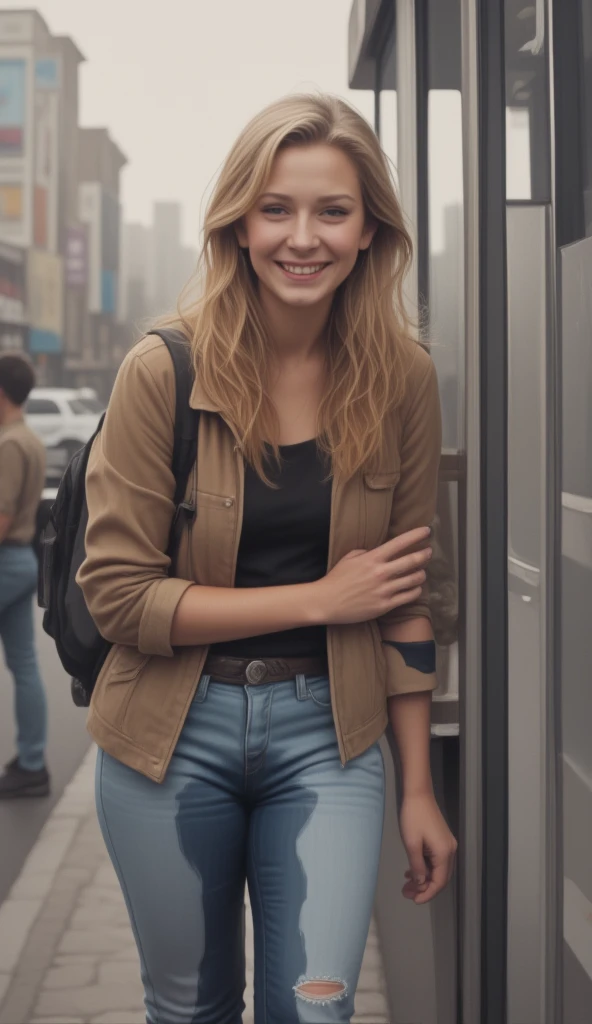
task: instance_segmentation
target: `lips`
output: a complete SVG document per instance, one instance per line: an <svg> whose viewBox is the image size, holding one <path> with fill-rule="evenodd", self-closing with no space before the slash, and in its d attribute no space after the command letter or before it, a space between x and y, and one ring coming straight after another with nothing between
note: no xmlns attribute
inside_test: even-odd
<svg viewBox="0 0 592 1024"><path fill-rule="evenodd" d="M304 264L293 263L276 261L281 270L292 280L309 280L318 278L326 267L331 264L324 262Z"/></svg>

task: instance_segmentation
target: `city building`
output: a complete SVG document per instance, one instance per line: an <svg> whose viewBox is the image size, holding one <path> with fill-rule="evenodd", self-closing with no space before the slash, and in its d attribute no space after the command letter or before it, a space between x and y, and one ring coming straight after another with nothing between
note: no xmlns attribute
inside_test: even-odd
<svg viewBox="0 0 592 1024"><path fill-rule="evenodd" d="M179 295L195 270L197 261L197 251L182 243L182 206L176 202L155 202L153 209L153 222L150 226L134 223L124 224L122 233L121 290L120 318L127 326L132 339L138 338L144 326L153 318L175 309Z"/></svg>
<svg viewBox="0 0 592 1024"><path fill-rule="evenodd" d="M125 350L126 340L117 316L117 285L119 277L119 173L126 160L105 129L80 129L78 75L83 56L69 36L53 36L43 18L32 10L0 10L0 265L0 347L27 350L35 364L39 385L93 384L107 396L115 370Z"/></svg>
<svg viewBox="0 0 592 1024"><path fill-rule="evenodd" d="M93 383L106 398L109 394L117 369L125 352L117 317L120 249L120 172L127 162L126 158L105 128L81 128L78 133L79 149L79 218L86 230L86 242L88 331L85 335L82 351L68 358L68 369L75 378L74 383L80 386Z"/></svg>

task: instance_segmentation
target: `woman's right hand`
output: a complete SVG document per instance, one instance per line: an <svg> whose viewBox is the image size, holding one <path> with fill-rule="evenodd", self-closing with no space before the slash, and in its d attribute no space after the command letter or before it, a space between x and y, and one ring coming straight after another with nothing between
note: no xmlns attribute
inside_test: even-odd
<svg viewBox="0 0 592 1024"><path fill-rule="evenodd" d="M425 568L433 553L430 547L407 554L408 550L427 540L431 532L429 528L422 527L400 535L371 550L353 550L342 558L325 577L313 584L319 601L320 617L323 624L351 624L375 619L398 607L412 602L420 596L426 577Z"/></svg>

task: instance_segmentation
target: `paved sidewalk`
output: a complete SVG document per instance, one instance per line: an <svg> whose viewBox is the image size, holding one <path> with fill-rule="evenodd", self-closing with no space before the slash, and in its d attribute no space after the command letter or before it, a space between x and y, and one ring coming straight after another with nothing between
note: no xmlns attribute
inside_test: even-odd
<svg viewBox="0 0 592 1024"><path fill-rule="evenodd" d="M96 822L93 790L95 751L93 747L45 826L7 900L0 907L0 1024L145 1024L138 958L121 893ZM355 1024L389 1024L377 936L373 926L370 934L356 1000ZM252 932L247 928L248 981L244 1024L252 1024Z"/></svg>

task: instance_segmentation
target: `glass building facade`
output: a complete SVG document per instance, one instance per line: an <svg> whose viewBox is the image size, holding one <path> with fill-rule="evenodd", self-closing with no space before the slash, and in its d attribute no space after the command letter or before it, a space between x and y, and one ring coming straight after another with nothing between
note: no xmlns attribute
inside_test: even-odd
<svg viewBox="0 0 592 1024"><path fill-rule="evenodd" d="M434 777L442 807L461 838L456 881L430 908L408 910L393 889L393 866L381 871L376 910L384 954L393 1024L467 1022L522 1024L584 1024L592 1004L592 632L588 624L592 596L592 0L369 0L352 4L349 46L350 86L375 89L375 128L394 167L401 200L415 238L416 262L407 290L438 372L443 412L443 442L433 578L439 680L432 715ZM396 772L385 836L385 865L405 861L396 833Z"/></svg>

